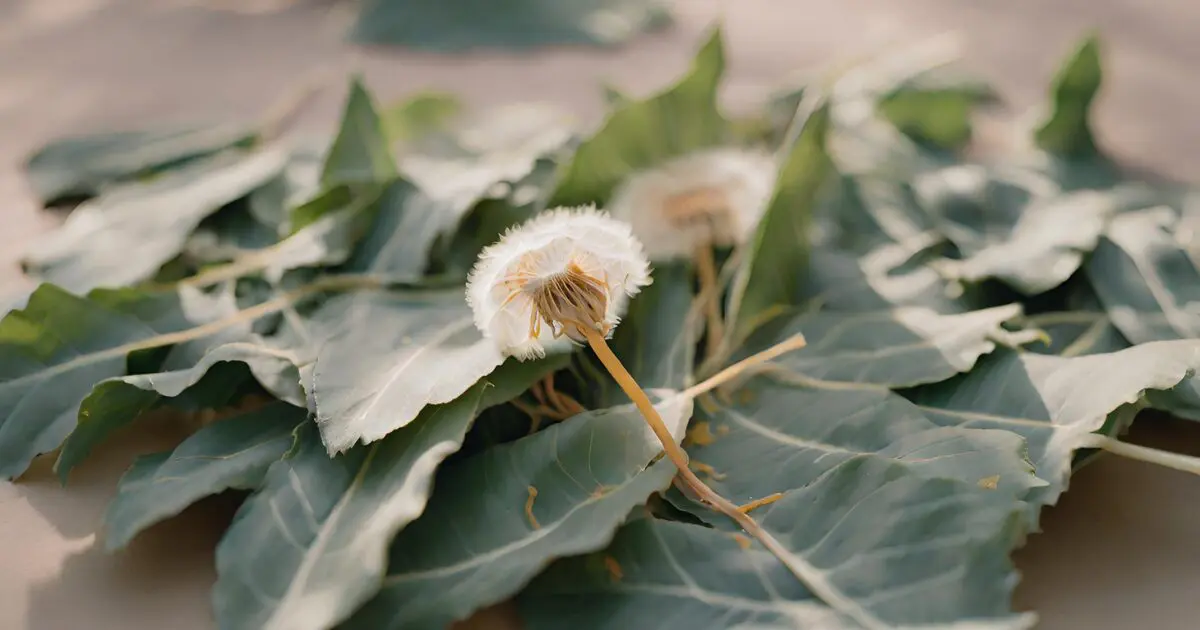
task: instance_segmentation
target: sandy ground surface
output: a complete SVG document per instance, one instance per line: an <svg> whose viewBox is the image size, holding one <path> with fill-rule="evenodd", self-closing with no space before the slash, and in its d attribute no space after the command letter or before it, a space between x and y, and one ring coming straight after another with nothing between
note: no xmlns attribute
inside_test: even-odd
<svg viewBox="0 0 1200 630"><path fill-rule="evenodd" d="M561 50L530 55L481 54L446 57L390 51L361 51L344 44L340 7L318 0L0 0L0 293L19 283L13 264L30 235L52 224L36 210L18 168L25 154L57 134L199 119L226 120L256 116L301 77L323 68L360 68L383 100L430 88L453 90L477 105L527 99L531 90L591 120L602 110L597 81L610 81L634 94L655 88L683 69L695 44L711 20L725 10L731 74L724 97L732 107L752 103L790 72L955 28L966 35L967 65L995 81L1017 112L1039 100L1048 77L1074 38L1091 26L1106 35L1109 89L1099 105L1100 139L1127 161L1174 177L1195 179L1200 161L1200 127L1193 120L1200 103L1200 47L1194 40L1200 5L1182 0L904 0L792 0L678 0L676 28L616 51ZM104 506L134 453L163 447L180 437L143 423L82 467L65 490L54 482L45 461L16 485L0 481L0 629L95 630L171 627L179 630L213 627L207 593L213 578L212 549L234 506L214 499L141 536L124 552L109 556L93 544ZM1200 552L1195 529L1200 520L1200 478L1108 457L1079 472L1066 499L1044 517L1045 533L1033 536L1017 560L1024 575L1017 605L1040 612L1044 629L1123 629L1142 626L1165 630L1194 628L1200 609ZM1200 455L1200 426L1179 423L1142 428L1140 441ZM302 122L315 129L332 125L343 95L337 88L321 97Z"/></svg>

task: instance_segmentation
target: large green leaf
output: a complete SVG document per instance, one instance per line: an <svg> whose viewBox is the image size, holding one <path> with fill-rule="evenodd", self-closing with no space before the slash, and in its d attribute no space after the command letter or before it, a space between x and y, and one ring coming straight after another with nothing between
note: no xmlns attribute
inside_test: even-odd
<svg viewBox="0 0 1200 630"><path fill-rule="evenodd" d="M953 479L973 484L982 483L1020 499L1031 487L1046 485L1032 474L1033 466L1024 456L1024 445L1020 436L1000 430L986 431L940 426L928 420L914 404L883 388L844 387L836 383L813 381L792 386L760 378L739 390L735 397L738 402L699 413L708 439L694 442L688 452L716 474L709 485L738 504L798 488L840 466L859 459L885 459L895 463L915 477Z"/></svg>
<svg viewBox="0 0 1200 630"><path fill-rule="evenodd" d="M32 294L25 309L10 312L0 323L0 348L4 361L0 363L0 475L10 478L23 472L36 455L55 450L75 427L80 405L98 382L127 374L127 356L140 350L166 345L162 336L212 323L228 313L225 307L195 292L143 294L132 291L96 292L86 299L45 283ZM215 327L212 335L225 329Z"/></svg>
<svg viewBox="0 0 1200 630"><path fill-rule="evenodd" d="M745 262L735 277L729 300L729 328L733 341L741 340L775 310L798 304L801 294L801 283L808 260L809 227L820 186L827 180L831 166L825 148L829 122L828 104L822 101L809 112L798 114L794 139L789 142L781 155L775 190L755 233L747 248Z"/></svg>
<svg viewBox="0 0 1200 630"><path fill-rule="evenodd" d="M603 549L631 510L668 485L675 471L668 460L646 467L661 448L631 405L584 413L515 442L501 445L447 467L437 480L439 489L424 515L394 540L382 591L350 620L346 627L379 630L444 627L474 611L512 596L551 559ZM661 414L678 430L691 413L691 401L665 392L668 398L657 404Z"/></svg>
<svg viewBox="0 0 1200 630"><path fill-rule="evenodd" d="M1069 157L1091 157L1096 155L1097 148L1089 120L1090 107L1101 86L1103 77L1101 65L1098 37L1093 34L1084 38L1053 79L1051 111L1048 118L1035 132L1034 138L1038 148L1053 154Z"/></svg>
<svg viewBox="0 0 1200 630"><path fill-rule="evenodd" d="M1200 337L1200 312L1192 305L1200 300L1200 273L1175 235L1176 217L1171 208L1159 207L1121 215L1113 220L1087 264L1087 276L1113 323L1125 337L1134 343L1145 343L1150 341Z"/></svg>
<svg viewBox="0 0 1200 630"><path fill-rule="evenodd" d="M766 549L744 546L737 536L697 525L639 517L618 531L613 543L603 551L555 563L517 598L520 612L527 630L556 630L565 626L582 630L624 630L630 628L709 630L740 628L766 630L806 627L834 630L854 626L820 603Z"/></svg>
<svg viewBox="0 0 1200 630"><path fill-rule="evenodd" d="M362 83L361 78L356 76L351 81L338 133L326 157L320 180L322 185L328 187L340 184L355 183L382 183L396 176L397 170L383 126L372 99Z"/></svg>
<svg viewBox="0 0 1200 630"><path fill-rule="evenodd" d="M825 312L778 318L766 325L748 340L745 354L765 349L797 334L803 334L809 344L776 360L784 369L818 380L867 383L893 387L907 387L944 380L956 374L969 371L980 357L992 351L999 342L1007 344L1026 340L1024 335L1014 335L1001 326L1022 314L1020 304L1009 305L959 314L942 315L926 308L908 307L876 312L850 313Z"/></svg>
<svg viewBox="0 0 1200 630"><path fill-rule="evenodd" d="M451 402L505 360L494 341L481 336L459 288L443 292L415 293L374 293L342 298L352 300L337 331L325 340L313 367L313 385L311 391L321 435L330 453L344 452L357 442L370 443L412 422L425 406Z"/></svg>
<svg viewBox="0 0 1200 630"><path fill-rule="evenodd" d="M716 29L698 53L688 73L672 86L648 99L622 102L611 112L598 131L580 145L564 170L564 174L550 202L552 206L565 205L604 204L617 184L632 172L653 166L668 159L725 142L728 135L728 124L717 107L717 89L726 66L721 31Z"/></svg>
<svg viewBox="0 0 1200 630"><path fill-rule="evenodd" d="M95 196L107 187L214 154L237 145L246 145L255 136L245 128L225 126L193 126L179 129L158 129L95 134L62 138L40 148L28 158L25 166L30 185L43 204L49 205L68 198Z"/></svg>
<svg viewBox="0 0 1200 630"><path fill-rule="evenodd" d="M1022 534L1012 496L972 484L919 477L902 465L882 457L851 458L826 473L795 480L800 487L773 504L755 511L755 516L786 548L790 562L807 562L822 591L842 599L836 607L813 596L770 555L744 537L689 524L642 519L622 529L613 545L599 554L560 561L538 579L519 600L529 630L565 627L610 630L651 627L667 630L825 628L964 628L1011 629L1031 627L1034 616L1010 612L1010 596L1016 577L1007 555Z"/></svg>
<svg viewBox="0 0 1200 630"><path fill-rule="evenodd" d="M1110 219L1119 209L1117 199L1105 193L1085 190L1066 194L1033 204L1024 211L1007 238L983 248L965 259L940 261L939 269L954 279L975 282L988 278L995 278L1027 295L1035 295L1050 290L1067 280L1081 265L1085 255L1095 248Z"/></svg>
<svg viewBox="0 0 1200 630"><path fill-rule="evenodd" d="M449 52L483 48L525 49L553 45L610 45L619 44L645 30L657 28L669 23L668 15L658 0L510 0L501 4L484 0L463 0L451 5L435 0L368 0L361 8L350 36L359 43L389 44L439 52Z"/></svg>
<svg viewBox="0 0 1200 630"><path fill-rule="evenodd" d="M1113 353L1066 357L1004 351L982 359L972 372L949 381L917 389L908 395L937 424L1012 431L1025 437L1038 475L1050 485L1032 491L1028 499L1034 507L1054 503L1065 489L1074 450L1095 445L1089 435L1104 428L1110 434L1124 429L1139 409L1147 404L1147 394L1157 392L1160 401L1170 401L1173 389L1188 382L1200 363L1200 341L1183 340L1146 343Z"/></svg>
<svg viewBox="0 0 1200 630"><path fill-rule="evenodd" d="M271 465L282 458L296 442L294 433L307 416L304 410L282 403L273 403L265 407L216 422L202 428L171 451L140 456L121 479L115 496L106 511L106 548L111 551L123 547L144 529L176 514L199 499L230 489L248 490L257 488Z"/></svg>
<svg viewBox="0 0 1200 630"><path fill-rule="evenodd" d="M77 208L59 228L34 245L26 254L23 264L29 274L75 292L84 292L93 288L126 286L151 278L162 266L182 251L189 236L202 220L223 206L240 198L278 175L284 167L286 155L279 151L267 149L249 153L233 152L206 159L147 183L134 183L115 188Z"/></svg>
<svg viewBox="0 0 1200 630"><path fill-rule="evenodd" d="M260 339L247 335L246 341L215 342L209 351L195 361L169 357L161 372L110 378L97 383L80 405L78 425L64 442L54 468L64 483L72 469L86 458L94 447L105 440L116 430L133 422L138 416L171 398L179 396L198 383L217 363L236 362L246 364L264 387L274 395L298 407L304 407L305 398L300 386L297 357L271 347ZM180 364L187 366L171 369Z"/></svg>
<svg viewBox="0 0 1200 630"><path fill-rule="evenodd" d="M564 364L562 359L509 364L450 403L426 408L414 422L379 442L330 458L311 424L300 433L295 453L271 466L261 488L241 509L217 549L218 580L213 593L217 619L221 628L276 628L290 630L328 628L339 622L378 590L385 568L387 545L395 534L422 513L430 496L434 473L444 459L459 449L470 425L481 410L514 397L546 373Z"/></svg>

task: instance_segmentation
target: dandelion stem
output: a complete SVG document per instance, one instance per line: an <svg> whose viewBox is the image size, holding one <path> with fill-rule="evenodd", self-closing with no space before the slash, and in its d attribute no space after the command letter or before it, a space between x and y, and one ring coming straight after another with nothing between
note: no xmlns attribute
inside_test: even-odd
<svg viewBox="0 0 1200 630"><path fill-rule="evenodd" d="M1193 474L1200 474L1200 458L1184 455L1123 442L1107 436L1096 434L1088 436L1081 448L1097 448L1126 458L1145 462Z"/></svg>
<svg viewBox="0 0 1200 630"><path fill-rule="evenodd" d="M712 390L722 385L748 370L752 368L793 350L800 349L806 345L806 341L802 334L798 333L781 342L725 368L716 374L702 382L682 392L682 396L694 398Z"/></svg>
<svg viewBox="0 0 1200 630"><path fill-rule="evenodd" d="M740 510L738 506L723 497L707 485L690 469L687 454L678 444L646 394L612 351L603 336L592 327L580 325L576 328L582 333L601 362L641 413L650 428L658 438L667 456L676 467L682 482L703 501L738 524L784 564L812 592L836 610L843 612L869 630L882 629L887 627L834 586L814 567L798 556L792 553L750 516Z"/></svg>
<svg viewBox="0 0 1200 630"><path fill-rule="evenodd" d="M694 257L699 283L699 298L703 304L707 325L706 359L712 359L717 353L723 342L724 336L724 327L720 305L720 291L718 290L716 266L712 248L708 243L699 245L696 249Z"/></svg>

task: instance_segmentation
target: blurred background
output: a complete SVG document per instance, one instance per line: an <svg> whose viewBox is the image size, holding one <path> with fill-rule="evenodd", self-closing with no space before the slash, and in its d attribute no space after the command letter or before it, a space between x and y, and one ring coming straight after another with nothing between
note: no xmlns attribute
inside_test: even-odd
<svg viewBox="0 0 1200 630"><path fill-rule="evenodd" d="M1105 43L1105 87L1094 116L1100 144L1127 166L1173 179L1196 180L1200 165L1200 80L1200 4L1183 0L840 0L674 0L647 14L644 2L611 1L612 10L542 42L508 24L476 32L455 21L469 15L495 21L514 0L413 2L455 28L419 28L402 13L389 14L386 2L339 0L0 0L0 289L6 292L22 283L15 263L29 237L54 224L28 188L22 166L31 151L63 135L195 122L249 121L258 117L282 96L314 82L322 87L294 121L296 130L331 131L345 96L345 74L359 70L378 99L387 102L430 89L456 93L472 108L529 100L547 100L591 125L604 112L602 84L639 96L660 87L684 70L706 29L723 19L729 66L722 102L733 111L753 107L797 74L951 31L964 43L964 67L996 85L1006 105L977 128L982 151L1008 143L1006 124L1045 98L1046 82L1084 31L1097 28ZM91 546L104 506L132 453L174 438L139 427L137 439L113 439L68 489L59 487L48 470L35 470L21 486L0 483L0 628L208 628L213 546L232 509L218 497L137 539L128 551L111 557ZM1032 536L1017 558L1024 578L1017 594L1017 608L1038 610L1044 628L1195 628L1200 593L1200 484L1182 473L1109 457L1088 466L1072 479L1071 492L1043 518L1045 533ZM1200 425L1143 422L1132 440L1200 456ZM519 4L569 7L578 1L524 1Z"/></svg>

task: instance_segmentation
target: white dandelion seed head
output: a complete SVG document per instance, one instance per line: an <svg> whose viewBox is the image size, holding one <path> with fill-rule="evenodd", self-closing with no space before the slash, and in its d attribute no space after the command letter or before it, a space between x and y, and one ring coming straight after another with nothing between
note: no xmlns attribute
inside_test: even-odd
<svg viewBox="0 0 1200 630"><path fill-rule="evenodd" d="M732 246L747 240L756 228L774 189L777 169L773 157L767 153L739 148L717 148L685 155L653 169L633 174L618 187L607 207L613 216L632 225L634 234L645 243L651 260L669 260L689 257L701 246Z"/></svg>
<svg viewBox="0 0 1200 630"><path fill-rule="evenodd" d="M641 243L633 236L631 227L590 206L550 210L509 231L496 243L483 250L467 281L466 294L478 328L497 343L503 353L524 360L567 349L571 343L584 341L574 324L589 326L608 336L626 309L629 298L651 282L648 262Z"/></svg>

